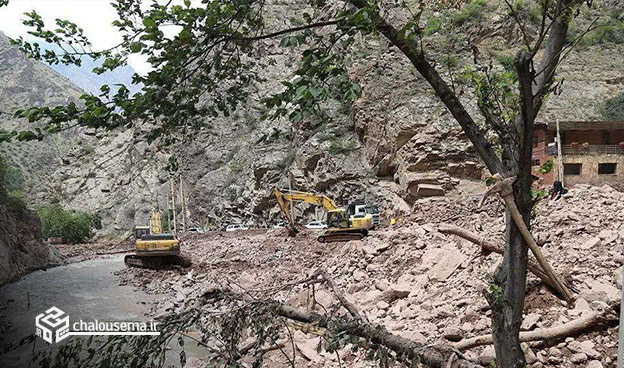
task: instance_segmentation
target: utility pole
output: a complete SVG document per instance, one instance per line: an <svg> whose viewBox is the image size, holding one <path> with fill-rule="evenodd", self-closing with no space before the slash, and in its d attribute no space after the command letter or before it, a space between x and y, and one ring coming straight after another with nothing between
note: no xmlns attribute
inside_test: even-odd
<svg viewBox="0 0 624 368"><path fill-rule="evenodd" d="M179 182L180 192L180 201L182 209L182 232L186 232L187 227L186 226L186 201L184 196L182 175L180 174Z"/></svg>
<svg viewBox="0 0 624 368"><path fill-rule="evenodd" d="M620 309L619 332L618 346L617 363L617 368L624 368L624 308L621 306L624 306L624 267L622 267L622 279L623 281L622 286L621 305Z"/></svg>
<svg viewBox="0 0 624 368"><path fill-rule="evenodd" d="M177 235L176 215L177 210L176 205L175 196L176 198L175 185L175 177L173 173L172 173L170 177L171 187L172 202L173 210L173 233Z"/></svg>
<svg viewBox="0 0 624 368"><path fill-rule="evenodd" d="M295 220L294 215L295 215L294 210L294 201L291 200L290 203L290 207L292 223L294 224ZM289 172L289 191L292 192L292 172Z"/></svg>
<svg viewBox="0 0 624 368"><path fill-rule="evenodd" d="M171 215L170 211L171 207L170 202L170 196L168 192L167 194L167 203L166 205L167 215L168 233L171 234Z"/></svg>
<svg viewBox="0 0 624 368"><path fill-rule="evenodd" d="M557 135L557 140L558 160L559 180L565 188L564 179L563 161L562 156L562 147L560 131L560 126L558 118L556 121Z"/></svg>

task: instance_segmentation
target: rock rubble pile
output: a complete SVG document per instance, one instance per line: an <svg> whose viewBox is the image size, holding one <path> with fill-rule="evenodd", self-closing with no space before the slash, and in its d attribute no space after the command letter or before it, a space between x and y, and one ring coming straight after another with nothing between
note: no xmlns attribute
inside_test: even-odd
<svg viewBox="0 0 624 368"><path fill-rule="evenodd" d="M326 269L346 296L371 322L382 325L395 334L426 344L453 343L475 336L491 333L491 312L483 294L502 257L498 254L485 254L478 245L454 236L441 234L437 229L441 223L451 223L503 244L504 219L502 202L493 198L481 209L477 208L478 197L468 197L459 202L443 198L417 202L413 214L392 227L379 229L363 240L344 243L318 244L313 233L290 238L275 229L264 234L235 234L213 233L192 236L185 245L185 250L194 261L191 271L158 271L127 269L120 274L124 281L136 284L153 293L170 293L172 298L154 308L156 314L183 310L208 288L215 285L241 290L261 290L302 279L320 267ZM576 292L576 303L570 307L560 300L534 275L529 273L523 330L528 331L557 326L606 307L607 303L618 300L621 286L622 247L624 240L624 194L609 187L587 187L579 185L558 201L543 200L536 206L532 232L552 266ZM523 344L530 367L615 367L617 344L617 324L608 324L589 333L558 340ZM310 304L310 289L300 286L286 289L270 296L296 307L311 308L320 313L339 308L339 301L326 286L318 285L314 293L315 304ZM338 364L336 355L317 351L319 337L298 332L293 336L301 365L333 367ZM464 351L467 359L486 366L494 360L493 346L481 346ZM368 366L372 363L346 349L339 354L346 366ZM268 362L284 362L280 352L267 356Z"/></svg>

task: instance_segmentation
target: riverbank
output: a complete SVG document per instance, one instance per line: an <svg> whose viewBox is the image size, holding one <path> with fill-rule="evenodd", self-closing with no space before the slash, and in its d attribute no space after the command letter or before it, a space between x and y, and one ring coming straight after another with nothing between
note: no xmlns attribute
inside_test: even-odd
<svg viewBox="0 0 624 368"><path fill-rule="evenodd" d="M427 345L444 344L449 346L476 336L491 333L490 309L482 294L501 259L499 254L483 252L476 244L437 231L440 224L449 222L474 232L488 240L502 244L504 226L502 203L493 200L481 210L476 206L478 198L470 197L457 201L439 199L418 203L413 214L392 227L379 229L363 240L345 243L319 244L315 239L317 234L308 232L291 239L281 230L270 230L265 233L214 233L185 236L184 251L193 262L192 268L159 271L125 268L118 273L122 280L149 293L166 293L169 297L157 303L156 315L199 308L209 315L215 310L223 310L222 301L206 300L204 296L211 290L232 290L243 294L262 290L261 297L280 301L287 305L322 314L340 310L341 303L332 289L319 283L314 291L314 303L310 303L310 288L291 283L304 279L319 268L324 268L349 301L373 323L385 326L392 333ZM536 277L529 273L523 331L538 331L562 325L607 308L619 299L624 233L624 194L605 186L598 188L579 186L559 201L544 200L537 207L532 230L544 254L554 268L575 291L575 303L569 307ZM613 367L616 361L617 339L617 321L609 319L585 333L523 344L530 367ZM316 367L338 364L336 354L315 349L323 340L317 335L294 331L292 343L283 330L280 336L287 356L295 356L297 365ZM483 345L463 350L465 359L487 366L495 359L492 346ZM371 365L362 354L341 348L338 353L342 363L352 367L363 367ZM280 350L266 353L265 366L278 366L289 364ZM204 342L210 341L211 335L202 336Z"/></svg>

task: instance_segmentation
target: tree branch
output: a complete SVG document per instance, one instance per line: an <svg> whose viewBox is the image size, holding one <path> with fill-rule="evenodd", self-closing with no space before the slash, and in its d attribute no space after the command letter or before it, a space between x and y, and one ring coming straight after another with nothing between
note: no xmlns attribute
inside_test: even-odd
<svg viewBox="0 0 624 368"><path fill-rule="evenodd" d="M575 336L594 327L608 322L617 320L617 316L613 312L612 308L607 308L600 312L590 312L576 319L558 326L530 331L520 333L520 342L541 341L547 341L565 338L571 336ZM493 336L489 334L479 336L461 341L455 344L455 347L460 350L465 350L479 346L493 344Z"/></svg>

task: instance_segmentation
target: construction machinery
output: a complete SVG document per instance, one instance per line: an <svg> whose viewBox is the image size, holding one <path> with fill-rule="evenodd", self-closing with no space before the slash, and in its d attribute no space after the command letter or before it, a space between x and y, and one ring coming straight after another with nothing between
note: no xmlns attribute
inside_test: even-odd
<svg viewBox="0 0 624 368"><path fill-rule="evenodd" d="M293 218L288 207L291 202L304 202L323 206L327 212L327 230L316 239L324 243L354 240L359 240L367 236L369 231L373 226L373 218L371 214L367 213L355 213L356 205L352 204L344 208L339 208L332 199L324 195L298 191L282 190L276 188L274 192L281 211L288 221L291 232L297 232Z"/></svg>
<svg viewBox="0 0 624 368"><path fill-rule="evenodd" d="M135 226L134 230L135 244L135 254L127 255L124 260L126 265L136 267L154 269L159 269L171 265L176 265L184 267L190 266L191 262L180 255L180 245L181 241L173 234L163 233L161 222L161 211L152 210L150 216L149 226Z"/></svg>

